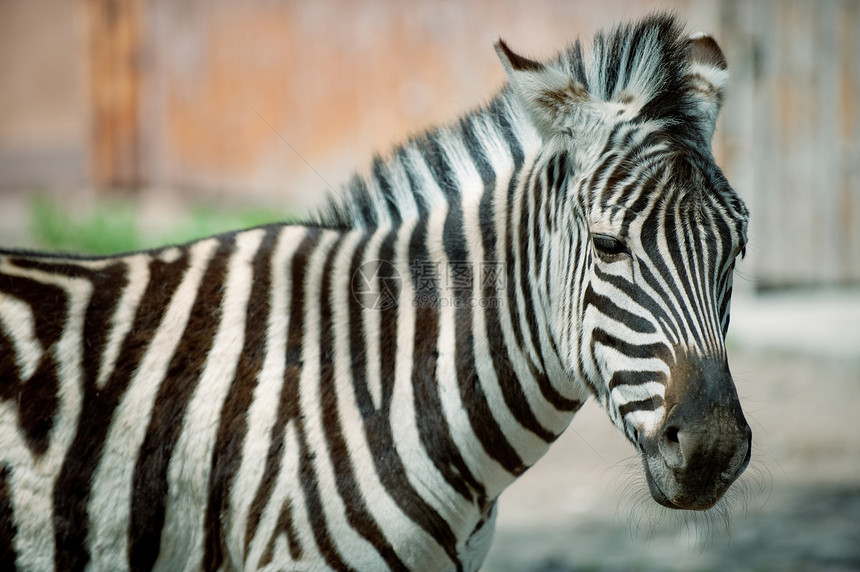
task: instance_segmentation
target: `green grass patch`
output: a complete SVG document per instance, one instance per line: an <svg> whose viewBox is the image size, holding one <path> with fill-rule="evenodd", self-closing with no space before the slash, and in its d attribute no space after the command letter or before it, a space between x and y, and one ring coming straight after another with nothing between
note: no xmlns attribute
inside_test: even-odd
<svg viewBox="0 0 860 572"><path fill-rule="evenodd" d="M192 207L185 216L178 219L178 223L168 230L150 235L141 231L133 201L118 199L99 202L94 207L79 214L71 214L60 203L43 196L37 196L30 205L29 226L33 236L45 249L95 255L103 255L134 251L182 243L224 232L285 220L286 214L258 208L231 210L221 210L209 207Z"/></svg>
<svg viewBox="0 0 860 572"><path fill-rule="evenodd" d="M37 197L31 202L29 229L44 248L90 254L107 254L135 250L142 248L134 213L127 204L104 203L82 216L73 217L58 204L46 197Z"/></svg>

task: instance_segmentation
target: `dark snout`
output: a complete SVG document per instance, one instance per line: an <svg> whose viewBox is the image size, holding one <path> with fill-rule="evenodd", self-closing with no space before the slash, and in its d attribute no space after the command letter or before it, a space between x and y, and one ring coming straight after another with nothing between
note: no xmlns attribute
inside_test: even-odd
<svg viewBox="0 0 860 572"><path fill-rule="evenodd" d="M751 450L751 431L743 415L733 381L726 365L694 358L672 372L665 400L667 414L661 427L651 436L644 438L641 443L646 476L653 497L661 504L670 508L705 510L714 505L743 471L749 462Z"/></svg>

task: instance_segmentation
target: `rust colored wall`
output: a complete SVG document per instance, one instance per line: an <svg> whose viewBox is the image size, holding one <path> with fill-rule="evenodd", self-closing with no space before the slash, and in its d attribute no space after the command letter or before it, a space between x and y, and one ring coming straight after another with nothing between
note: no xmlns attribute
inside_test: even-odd
<svg viewBox="0 0 860 572"><path fill-rule="evenodd" d="M147 22L144 130L146 171L168 185L213 189L276 190L301 199L326 187L304 160L333 185L341 183L354 168L366 165L374 152L383 152L394 143L436 122L448 121L491 97L505 77L492 47L492 40L502 34L515 48L537 55L549 56L579 34L590 34L598 27L611 25L623 17L643 15L651 8L648 2L610 0L600 3L539 0L527 3L509 1L436 2L354 1L302 3L258 1L241 3L154 1Z"/></svg>
<svg viewBox="0 0 860 572"><path fill-rule="evenodd" d="M0 188L82 179L85 172L96 187L160 186L177 192L194 191L213 200L225 193L266 204L299 205L315 203L330 185L341 185L355 169L366 168L372 155L433 124L448 121L493 95L504 79L491 42L499 35L524 54L546 58L579 35L590 37L596 29L641 16L657 7L646 0L560 0L378 1L196 0L9 0L0 7ZM715 140L716 158L753 211L750 254L742 270L753 279L737 286L761 288L817 284L860 283L860 18L857 0L666 0L659 7L676 9L693 29L713 32L726 53L732 78Z"/></svg>
<svg viewBox="0 0 860 572"><path fill-rule="evenodd" d="M0 0L0 190L47 185L52 186L82 183L86 173L87 107L84 74L84 31L81 11L76 3L65 0Z"/></svg>

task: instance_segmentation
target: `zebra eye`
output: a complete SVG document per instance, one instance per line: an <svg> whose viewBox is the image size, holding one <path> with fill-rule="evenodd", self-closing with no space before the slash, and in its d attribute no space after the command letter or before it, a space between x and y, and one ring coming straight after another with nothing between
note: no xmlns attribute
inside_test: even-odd
<svg viewBox="0 0 860 572"><path fill-rule="evenodd" d="M604 256L611 257L630 253L629 250L623 242L616 238L608 235L593 235L592 240L595 247L599 254Z"/></svg>

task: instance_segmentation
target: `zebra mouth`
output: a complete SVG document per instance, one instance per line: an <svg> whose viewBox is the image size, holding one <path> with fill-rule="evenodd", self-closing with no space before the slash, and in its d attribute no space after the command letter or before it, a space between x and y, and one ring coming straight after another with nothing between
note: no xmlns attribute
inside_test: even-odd
<svg viewBox="0 0 860 572"><path fill-rule="evenodd" d="M671 496L664 491L650 467L651 463L663 464L663 460L659 458L649 460L646 456L643 460L645 471L646 481L653 499L662 506L675 510L691 510L702 511L710 509L721 497L731 483L718 483L712 487L708 487L702 482L697 479L699 486L695 487L684 487L677 480L674 475L663 465L662 475L663 487L675 491Z"/></svg>
<svg viewBox="0 0 860 572"><path fill-rule="evenodd" d="M714 506L746 468L750 459L751 435L731 454L717 454L695 458L680 467L673 467L659 449L650 453L646 449L642 454L643 466L650 493L658 504L671 509L704 511Z"/></svg>
<svg viewBox="0 0 860 572"><path fill-rule="evenodd" d="M648 468L648 461L645 459L645 469L646 481L653 499L659 504L667 508L675 510L694 510L703 511L709 509L718 501L722 494L712 495L708 497L702 498L698 495L691 495L696 497L695 502L684 502L692 499L685 494L683 502L678 497L674 502L668 495L664 493L657 481Z"/></svg>
<svg viewBox="0 0 860 572"><path fill-rule="evenodd" d="M682 510L684 509L674 503L664 494L647 468L647 461L645 461L646 468L645 471L646 481L653 499L659 504L665 507L675 510Z"/></svg>

